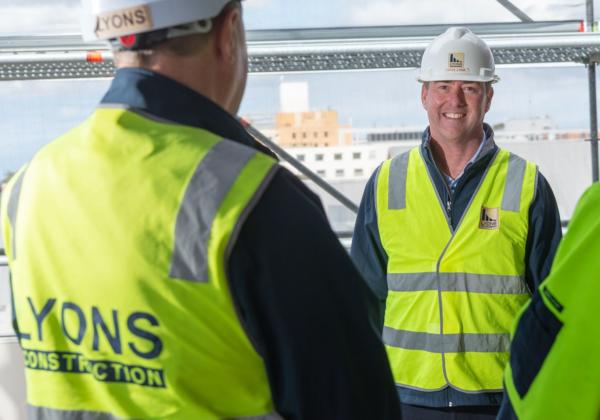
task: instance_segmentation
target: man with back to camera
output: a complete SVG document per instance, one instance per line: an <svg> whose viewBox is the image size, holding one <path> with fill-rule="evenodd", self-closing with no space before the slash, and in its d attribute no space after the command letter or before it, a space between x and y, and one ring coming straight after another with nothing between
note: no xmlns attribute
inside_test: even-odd
<svg viewBox="0 0 600 420"><path fill-rule="evenodd" d="M100 105L85 122L42 149L10 182L2 203L3 232L12 275L15 324L25 358L29 415L30 419L222 419L330 419L399 418L398 402L384 348L369 315L377 303L329 226L318 198L255 143L235 118L246 84L247 58L241 3L227 0L90 0L84 7L89 38L111 40L118 70Z"/></svg>
<svg viewBox="0 0 600 420"><path fill-rule="evenodd" d="M548 272L561 234L560 220L555 200L548 183L533 164L495 145L492 127L482 122L494 96L492 84L497 81L492 53L487 45L467 28L452 27L431 42L422 58L419 80L422 84L421 100L429 121L421 146L384 162L367 183L357 218L351 252L353 259L380 300L379 323L399 395L404 419L493 419L502 399L502 370L508 358L509 332L516 314Z"/></svg>

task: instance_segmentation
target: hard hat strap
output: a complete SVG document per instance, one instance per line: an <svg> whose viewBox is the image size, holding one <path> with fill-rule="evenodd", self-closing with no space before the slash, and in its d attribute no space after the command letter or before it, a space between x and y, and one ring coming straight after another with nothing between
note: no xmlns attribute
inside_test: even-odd
<svg viewBox="0 0 600 420"><path fill-rule="evenodd" d="M205 34L212 30L213 24L211 19L205 19L203 20L183 25L179 25L171 28L166 28L144 33L119 37L110 39L110 43L115 51L132 51L148 49L170 39L196 34Z"/></svg>

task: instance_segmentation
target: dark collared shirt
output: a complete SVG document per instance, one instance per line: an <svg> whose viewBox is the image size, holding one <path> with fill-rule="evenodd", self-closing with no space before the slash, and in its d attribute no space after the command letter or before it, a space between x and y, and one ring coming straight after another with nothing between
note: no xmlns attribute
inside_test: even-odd
<svg viewBox="0 0 600 420"><path fill-rule="evenodd" d="M526 245L526 257L525 279L530 289L535 290L548 274L558 245L562 236L559 213L552 190L543 175L538 173L535 196L529 210L529 230ZM387 267L388 257L381 243L377 221L375 193L377 169L366 185L356 222L352 244L351 255L366 281L379 298L379 309L377 323L382 330L383 326L387 291ZM440 199L445 203L450 203L446 209L453 228L459 223L487 167L498 148L493 141L493 129L484 123L485 136L488 142L482 149L478 157L467 166L452 190L433 159L429 144L429 129L425 130L421 147L425 161ZM502 399L502 393L464 393L449 387L439 391L427 392L414 390L398 386L398 392L402 403L432 407L443 407L467 405L498 405Z"/></svg>
<svg viewBox="0 0 600 420"><path fill-rule="evenodd" d="M264 361L276 409L286 419L386 419L399 418L398 403L384 348L371 320L373 311L377 311L377 300L362 279L330 227L318 197L287 170L280 167L263 195L244 223L228 263L230 287L243 324ZM140 69L120 69L102 103L121 105L144 114L177 123L205 129L224 138L263 150L232 116L205 97L166 77Z"/></svg>
<svg viewBox="0 0 600 420"><path fill-rule="evenodd" d="M452 195L455 191L460 179L464 173L479 157L482 153L485 154L489 148L491 148L494 146L493 141L484 133L482 139L478 148L475 153L467 163L462 171L456 178L452 178L450 175L443 173L443 175ZM429 142L427 146L429 149Z"/></svg>

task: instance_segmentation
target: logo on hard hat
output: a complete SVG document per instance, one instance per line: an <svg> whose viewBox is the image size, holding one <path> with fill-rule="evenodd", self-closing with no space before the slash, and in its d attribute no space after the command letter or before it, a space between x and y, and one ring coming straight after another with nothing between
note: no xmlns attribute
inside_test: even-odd
<svg viewBox="0 0 600 420"><path fill-rule="evenodd" d="M499 225L499 208L490 208L482 207L479 228L482 229L491 230L498 229Z"/></svg>
<svg viewBox="0 0 600 420"><path fill-rule="evenodd" d="M458 52L451 52L449 55L448 63L450 68L464 68L464 53Z"/></svg>
<svg viewBox="0 0 600 420"><path fill-rule="evenodd" d="M123 9L102 14L96 16L96 21L95 32L98 37L107 38L115 38L120 36L133 34L153 29L153 25L150 8L146 5Z"/></svg>

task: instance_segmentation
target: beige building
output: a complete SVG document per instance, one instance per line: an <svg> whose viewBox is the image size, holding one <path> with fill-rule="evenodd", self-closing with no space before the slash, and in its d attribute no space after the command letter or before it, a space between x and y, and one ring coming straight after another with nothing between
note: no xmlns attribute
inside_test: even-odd
<svg viewBox="0 0 600 420"><path fill-rule="evenodd" d="M326 147L352 144L352 136L349 130L349 126L340 126L338 119L338 113L335 111L308 111L304 112L281 112L276 115L276 138L279 144L283 147Z"/></svg>

